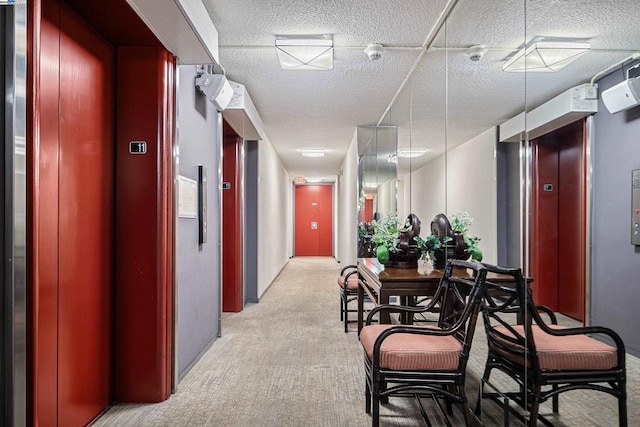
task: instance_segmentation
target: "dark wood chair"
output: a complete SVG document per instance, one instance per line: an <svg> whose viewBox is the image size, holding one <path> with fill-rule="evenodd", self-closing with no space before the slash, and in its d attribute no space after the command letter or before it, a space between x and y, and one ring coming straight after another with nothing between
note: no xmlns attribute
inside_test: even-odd
<svg viewBox="0 0 640 427"><path fill-rule="evenodd" d="M586 327L566 328L556 325L555 316L547 307L534 305L530 290L524 280L520 269L507 269L485 264L485 268L490 272L512 276L516 287L505 286L487 281L481 310L488 342L488 356L476 408L476 415L481 416L483 398L489 398L504 406L504 426L509 425L509 414L513 413L518 419L534 427L539 419L545 425L553 426L551 422L539 414L540 404L552 398L552 412L558 413L558 395L566 391L582 389L597 390L618 398L619 426L627 426L625 351L623 341L615 332L607 328L594 326ZM501 390L489 381L493 369L500 370L514 381L513 388L509 390ZM528 412L528 420L508 402L515 402ZM608 345L591 337L593 335L603 337L614 345ZM542 312L549 314L549 323L543 320Z"/></svg>
<svg viewBox="0 0 640 427"><path fill-rule="evenodd" d="M427 425L432 425L420 399L431 396L448 424L447 414L452 416L452 404L460 405L466 425L472 425L473 415L470 411L465 391L466 366L470 351L480 304L483 294L486 270L480 263L450 260L435 295L428 305L419 307L411 306L382 305L372 309L360 334L360 339L363 346L366 378L365 391L367 414L372 412L372 426L378 427L380 415L380 403L385 403L389 397L415 397ZM376 313L382 310L401 313L420 313L438 308L440 317L436 325L430 326L370 324ZM472 269L473 277L459 278L451 276L455 268ZM446 413L442 405L444 401Z"/></svg>
<svg viewBox="0 0 640 427"><path fill-rule="evenodd" d="M337 280L340 294L340 319L344 324L344 329L345 333L348 332L348 323L350 322L348 317L349 313L357 312L357 309L349 309L349 303L357 300L358 278L357 265L347 265L341 269L340 275Z"/></svg>

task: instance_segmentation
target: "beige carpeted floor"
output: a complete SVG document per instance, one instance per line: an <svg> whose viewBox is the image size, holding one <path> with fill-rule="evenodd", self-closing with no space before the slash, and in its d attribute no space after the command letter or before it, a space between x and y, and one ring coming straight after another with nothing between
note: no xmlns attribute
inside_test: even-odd
<svg viewBox="0 0 640 427"><path fill-rule="evenodd" d="M242 313L223 315L223 336L219 338L179 385L177 393L163 403L114 405L94 425L103 426L369 426L371 418L364 412L364 375L361 349L355 331L355 324L351 325L352 332L345 334L339 319L339 304L336 281L340 266L331 258L300 257L292 259L262 298L260 303L246 307ZM605 394L587 391L573 391L560 396L560 415L548 417L558 426L617 426L617 405L615 399ZM389 404L383 406L381 421L382 426L423 426L416 403L409 399L391 399ZM486 353L483 331L479 327L468 368L467 389L473 408ZM629 426L640 425L640 360L628 355ZM502 410L490 402L484 402L483 423L488 426L502 425ZM444 423L435 413L431 421L436 427ZM551 414L550 405L544 404L541 412ZM433 407L428 401L425 406L431 415ZM456 411L455 423L460 424L460 414ZM521 425L513 420L510 425Z"/></svg>

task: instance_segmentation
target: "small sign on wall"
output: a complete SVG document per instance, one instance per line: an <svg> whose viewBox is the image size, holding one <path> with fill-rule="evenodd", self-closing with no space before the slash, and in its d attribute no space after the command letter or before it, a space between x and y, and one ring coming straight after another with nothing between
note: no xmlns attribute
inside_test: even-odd
<svg viewBox="0 0 640 427"><path fill-rule="evenodd" d="M197 181L180 175L178 177L178 216L184 218L198 218L198 185Z"/></svg>
<svg viewBox="0 0 640 427"><path fill-rule="evenodd" d="M147 152L147 143L144 141L130 141L129 146L129 152L132 154L146 154Z"/></svg>

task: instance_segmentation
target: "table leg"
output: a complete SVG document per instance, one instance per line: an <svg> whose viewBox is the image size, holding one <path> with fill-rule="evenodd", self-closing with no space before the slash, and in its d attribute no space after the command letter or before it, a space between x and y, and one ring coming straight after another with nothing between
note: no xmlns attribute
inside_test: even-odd
<svg viewBox="0 0 640 427"><path fill-rule="evenodd" d="M357 296L357 323L358 337L363 326L364 304L364 291L363 286L361 281L359 279L358 283Z"/></svg>
<svg viewBox="0 0 640 427"><path fill-rule="evenodd" d="M379 297L378 304L382 305L389 304L389 300L390 294L381 289L379 293ZM390 324L390 315L388 311L382 310L379 314L380 324Z"/></svg>
<svg viewBox="0 0 640 427"><path fill-rule="evenodd" d="M406 316L404 320L404 323L408 325L412 325L413 323L414 317L413 313L412 313L407 312L403 314ZM413 296L408 296L407 299L407 306L416 307L417 297Z"/></svg>

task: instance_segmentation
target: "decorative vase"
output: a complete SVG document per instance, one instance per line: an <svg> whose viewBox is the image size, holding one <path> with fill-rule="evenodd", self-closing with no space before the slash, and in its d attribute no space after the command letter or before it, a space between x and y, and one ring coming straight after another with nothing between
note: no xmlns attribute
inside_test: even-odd
<svg viewBox="0 0 640 427"><path fill-rule="evenodd" d="M462 235L456 232L453 237L453 241L439 249L433 251L432 264L433 262L433 268L437 269L441 269L445 267L447 259L453 259L466 260L470 257L470 253L467 252L468 245L465 243Z"/></svg>
<svg viewBox="0 0 640 427"><path fill-rule="evenodd" d="M399 268L418 268L418 261L422 255L420 248L414 243L414 237L419 235L421 228L421 224L419 218L414 214L409 214L404 225L409 225L409 231L401 232L399 236L400 242L398 246L398 252L389 252L389 261L386 265L390 267Z"/></svg>
<svg viewBox="0 0 640 427"><path fill-rule="evenodd" d="M421 250L417 246L413 245L414 246L409 246L397 252L389 252L389 262L385 265L389 267L400 268L418 268L418 261L422 255Z"/></svg>

